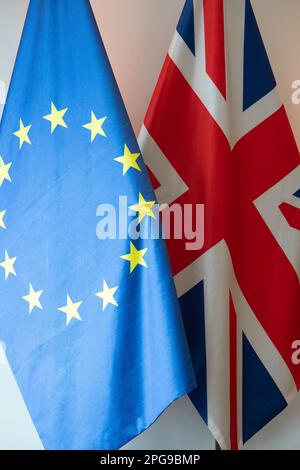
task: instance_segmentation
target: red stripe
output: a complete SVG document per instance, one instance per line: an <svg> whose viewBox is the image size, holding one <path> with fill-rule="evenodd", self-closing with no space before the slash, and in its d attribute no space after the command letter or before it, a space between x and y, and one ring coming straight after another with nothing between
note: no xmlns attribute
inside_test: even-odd
<svg viewBox="0 0 300 470"><path fill-rule="evenodd" d="M226 100L226 79L225 56L225 45L224 22L223 0L203 0L204 16L205 48L206 68L207 74L208 74Z"/></svg>
<svg viewBox="0 0 300 470"><path fill-rule="evenodd" d="M290 226L298 230L300 230L300 210L297 208L291 205L286 203L282 203L279 207L283 215L284 215Z"/></svg>
<svg viewBox="0 0 300 470"><path fill-rule="evenodd" d="M230 303L229 307L230 321L230 430L231 450L238 450L237 420L237 354L237 327L236 314L233 303L231 293L230 294Z"/></svg>

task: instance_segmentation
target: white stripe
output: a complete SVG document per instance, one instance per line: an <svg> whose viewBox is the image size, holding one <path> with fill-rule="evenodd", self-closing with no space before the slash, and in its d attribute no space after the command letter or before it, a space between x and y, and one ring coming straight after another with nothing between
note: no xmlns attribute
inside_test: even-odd
<svg viewBox="0 0 300 470"><path fill-rule="evenodd" d="M300 199L292 195L299 189L300 183L300 165L278 183L256 199L254 203L275 238L294 268L300 281L300 231L290 226L279 208L280 204L285 201L290 202L296 207L300 207Z"/></svg>
<svg viewBox="0 0 300 470"><path fill-rule="evenodd" d="M152 138L145 126L143 124L138 140L139 144L144 160L156 178L160 183L160 187L155 191L157 199L160 204L164 203L169 204L173 202L189 189L183 180Z"/></svg>

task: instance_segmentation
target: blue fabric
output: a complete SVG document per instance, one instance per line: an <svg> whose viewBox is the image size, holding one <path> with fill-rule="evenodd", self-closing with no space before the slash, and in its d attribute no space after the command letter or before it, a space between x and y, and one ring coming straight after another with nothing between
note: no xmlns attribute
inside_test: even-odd
<svg viewBox="0 0 300 470"><path fill-rule="evenodd" d="M293 194L297 197L300 198L300 189L298 190Z"/></svg>
<svg viewBox="0 0 300 470"><path fill-rule="evenodd" d="M9 274L5 281L3 265L0 269L0 339L6 343L7 356L28 409L46 449L111 449L119 447L149 426L172 401L194 387L194 376L164 242L160 240L140 240L135 242L137 249L148 248L145 258L148 268L138 265L130 275L129 262L119 257L129 252L130 240L99 240L96 235L96 208L102 202L118 205L118 195L127 195L128 205L137 204L139 191L147 201L154 197L144 164L139 157L140 172L132 168L123 177L121 164L113 159L123 154L125 143L132 152L138 152L138 147L116 84L88 0L31 0L0 131L0 153L5 163L11 162L10 174L11 182L4 180L0 188L0 210L6 210L5 219L6 230L0 229L0 261L4 261L4 249L11 257L17 257L14 266L17 275ZM110 287L120 286L115 295L118 307L111 304L103 311L101 299L94 295L101 290L104 278ZM108 116L102 128L108 137L98 135L91 144L90 131L82 126L91 120L91 109L97 117ZM58 110L69 108L63 118L68 128L58 126L51 135L50 122L42 117L49 114L51 101ZM74 303L81 301L79 312L82 322L74 318L66 326L66 315L57 309L65 306L67 293ZM29 315L28 304L22 297L28 294L30 282L36 290L43 290L40 300L43 309L35 308ZM20 117L25 125L32 125L28 134L32 144L24 142L20 150L17 135Z"/></svg>
<svg viewBox="0 0 300 470"><path fill-rule="evenodd" d="M287 405L286 401L272 378L262 363L250 344L245 334L243 334L243 441L245 442L251 438L254 434L284 409Z"/></svg>
<svg viewBox="0 0 300 470"><path fill-rule="evenodd" d="M179 298L180 305L183 318L194 369L198 387L188 394L203 419L207 424L207 379L206 356L205 325L204 294L204 281L201 281Z"/></svg>
<svg viewBox="0 0 300 470"><path fill-rule="evenodd" d="M245 5L245 22L244 45L244 58L243 109L244 111L266 95L268 93L276 86L276 82L269 61L260 32L256 20L251 4L250 0L246 0Z"/></svg>
<svg viewBox="0 0 300 470"><path fill-rule="evenodd" d="M195 43L194 20L194 5L193 0L186 0L183 11L177 26L177 30L180 35L183 39L193 54L195 56Z"/></svg>

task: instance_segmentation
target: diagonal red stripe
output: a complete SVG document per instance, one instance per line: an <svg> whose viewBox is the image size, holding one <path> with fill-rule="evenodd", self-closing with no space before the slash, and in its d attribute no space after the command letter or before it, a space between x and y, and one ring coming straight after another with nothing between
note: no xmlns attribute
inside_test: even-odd
<svg viewBox="0 0 300 470"><path fill-rule="evenodd" d="M279 207L281 211L285 217L288 222L290 226L298 230L300 230L300 209L297 208L291 205L286 203L282 203Z"/></svg>

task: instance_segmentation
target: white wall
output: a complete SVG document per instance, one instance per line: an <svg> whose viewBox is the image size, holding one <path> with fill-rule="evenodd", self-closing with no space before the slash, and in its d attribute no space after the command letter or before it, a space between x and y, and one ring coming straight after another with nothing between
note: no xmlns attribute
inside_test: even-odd
<svg viewBox="0 0 300 470"><path fill-rule="evenodd" d="M184 0L91 0L92 5L121 91L136 133L138 132L176 25ZM277 80L281 97L286 107L297 140L300 147L300 105L296 106L291 103L291 81L300 78L300 0L251 0L253 4ZM206 449L213 448L214 442L201 419L187 399L183 398L171 406L151 428L126 446L127 449ZM15 448L40 448L41 444L32 424L8 366L0 357L0 449ZM0 0L0 80L9 81L26 11L28 0ZM245 446L249 449L300 449L300 395L285 412L275 419L259 433Z"/></svg>

